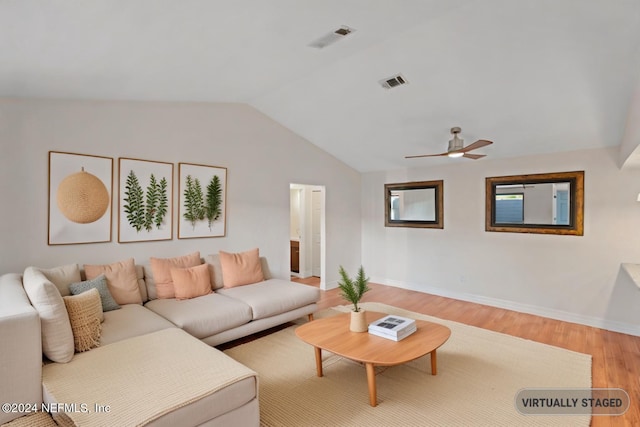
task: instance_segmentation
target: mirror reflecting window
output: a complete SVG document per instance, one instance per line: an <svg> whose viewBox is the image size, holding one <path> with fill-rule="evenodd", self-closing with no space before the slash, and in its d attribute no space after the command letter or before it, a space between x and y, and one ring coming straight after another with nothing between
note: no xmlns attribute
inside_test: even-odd
<svg viewBox="0 0 640 427"><path fill-rule="evenodd" d="M494 231L579 235L583 235L583 209L584 171L574 172L496 177L486 179L486 231Z"/></svg>
<svg viewBox="0 0 640 427"><path fill-rule="evenodd" d="M443 180L437 181L428 181L390 184L385 184L385 225L389 227L410 227L433 228L443 228Z"/></svg>

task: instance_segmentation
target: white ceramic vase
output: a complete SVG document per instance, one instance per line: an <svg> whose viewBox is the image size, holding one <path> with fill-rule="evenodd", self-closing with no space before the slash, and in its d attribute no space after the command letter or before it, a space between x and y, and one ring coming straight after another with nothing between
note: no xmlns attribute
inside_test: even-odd
<svg viewBox="0 0 640 427"><path fill-rule="evenodd" d="M368 323L367 325L365 310L361 308L359 312L351 311L350 326L350 330L353 332L367 332L368 328Z"/></svg>

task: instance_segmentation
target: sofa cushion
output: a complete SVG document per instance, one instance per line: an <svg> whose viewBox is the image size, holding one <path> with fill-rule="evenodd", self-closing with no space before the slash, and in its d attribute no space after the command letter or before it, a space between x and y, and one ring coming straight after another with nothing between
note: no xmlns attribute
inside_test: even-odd
<svg viewBox="0 0 640 427"><path fill-rule="evenodd" d="M100 345L101 322L103 314L101 300L99 291L95 288L90 289L77 295L67 296L63 297L70 322L74 339L75 352L85 352Z"/></svg>
<svg viewBox="0 0 640 427"><path fill-rule="evenodd" d="M257 397L257 373L218 350L198 341L183 331L173 328L128 339L76 355L72 364L49 364L43 367L42 380L42 391L44 403L61 403L59 411L52 411L53 419L64 425L89 426L158 426L230 425L228 419L224 422L209 421L211 417L234 410L230 402L224 402L222 407L206 408L203 412L197 403L205 399L210 406L216 402L206 398L222 391L228 398L233 395L224 393L223 389L248 379L253 386L249 391L248 395L234 398L232 402L241 405ZM90 411L74 410L68 402L88 402ZM92 411L94 402L109 405L109 411ZM175 417L160 418L189 406L190 410ZM259 425L257 413L255 420L247 425ZM244 388L234 388L234 392L243 392Z"/></svg>
<svg viewBox="0 0 640 427"><path fill-rule="evenodd" d="M150 300L145 306L195 337L201 339L244 324L252 320L251 307L240 301L215 293L187 300L165 299Z"/></svg>
<svg viewBox="0 0 640 427"><path fill-rule="evenodd" d="M150 265L153 272L153 277L155 282L156 298L175 298L175 293L173 281L171 274L171 268L184 268L193 267L201 264L200 253L197 251L186 255L172 258L150 258Z"/></svg>
<svg viewBox="0 0 640 427"><path fill-rule="evenodd" d="M222 269L219 254L210 254L205 257L205 263L209 265L209 268L212 284L214 291L223 287L224 287L224 282L222 274ZM265 280L272 278L269 268L268 263L265 257L260 257L261 266L263 275Z"/></svg>
<svg viewBox="0 0 640 427"><path fill-rule="evenodd" d="M239 253L230 253L219 250L219 256L222 272L224 287L228 288L260 282L264 280L264 275L262 271L258 247L251 250Z"/></svg>
<svg viewBox="0 0 640 427"><path fill-rule="evenodd" d="M184 268L172 268L171 273L174 285L175 294L175 298L179 300L187 299L210 294L212 291L209 270L209 268L205 263L194 267Z"/></svg>
<svg viewBox="0 0 640 427"><path fill-rule="evenodd" d="M84 265L85 275L88 280L94 279L102 274L106 276L108 288L114 298L118 304L142 304L142 297L139 290L137 274L133 257L126 260L106 265Z"/></svg>
<svg viewBox="0 0 640 427"><path fill-rule="evenodd" d="M121 306L121 309L104 313L104 320L100 340L100 346L103 346L130 338L169 328L176 328L173 323L141 305L135 304L129 304Z"/></svg>
<svg viewBox="0 0 640 427"><path fill-rule="evenodd" d="M70 284L69 289L72 295L77 295L82 293L91 289L96 289L98 292L100 297L102 310L104 312L119 309L120 305L114 300L108 288L106 278L103 274L93 279ZM104 318L101 314L101 320Z"/></svg>
<svg viewBox="0 0 640 427"><path fill-rule="evenodd" d="M145 271L142 265L135 264L136 275L138 284L138 287L143 303L147 301L148 299L147 287L145 279Z"/></svg>
<svg viewBox="0 0 640 427"><path fill-rule="evenodd" d="M252 311L253 320L261 319L279 314L317 302L320 297L320 290L315 287L278 279L270 279L259 283L226 289L221 289L217 291L218 293L246 303L251 307Z"/></svg>
<svg viewBox="0 0 640 427"><path fill-rule="evenodd" d="M80 269L77 264L70 264L62 266L47 269L41 268L37 269L42 272L48 280L52 282L58 289L62 297L65 296L71 295L69 288L69 284L82 281Z"/></svg>
<svg viewBox="0 0 640 427"><path fill-rule="evenodd" d="M67 313L64 301L57 287L46 278L44 274L35 267L29 267L24 271L23 285L31 303L40 316L42 341L42 350L46 357L55 362L62 363L69 362L74 356L74 340L70 322Z"/></svg>

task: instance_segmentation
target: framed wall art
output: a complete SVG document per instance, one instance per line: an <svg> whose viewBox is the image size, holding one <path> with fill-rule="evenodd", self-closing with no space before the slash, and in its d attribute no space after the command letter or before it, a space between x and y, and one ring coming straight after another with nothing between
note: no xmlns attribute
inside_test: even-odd
<svg viewBox="0 0 640 427"><path fill-rule="evenodd" d="M50 151L49 156L48 245L58 245L107 242L111 241L112 210L111 205L112 198L113 158L89 155Z"/></svg>
<svg viewBox="0 0 640 427"><path fill-rule="evenodd" d="M127 158L119 158L119 177L118 242L123 243L140 241L171 240L173 236L173 164L169 163Z"/></svg>
<svg viewBox="0 0 640 427"><path fill-rule="evenodd" d="M227 169L223 167L210 166L186 163L179 163L179 204L178 239L206 237L223 237L226 233L226 191Z"/></svg>

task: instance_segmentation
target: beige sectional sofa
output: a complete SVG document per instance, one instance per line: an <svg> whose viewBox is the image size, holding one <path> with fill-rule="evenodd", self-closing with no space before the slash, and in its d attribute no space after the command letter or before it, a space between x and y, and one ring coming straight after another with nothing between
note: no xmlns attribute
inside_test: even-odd
<svg viewBox="0 0 640 427"><path fill-rule="evenodd" d="M158 298L152 268L147 264L135 266L141 303L120 304L120 308L102 313L99 346L83 352L73 351L68 362L52 362L43 354L67 360L68 337L64 336L62 350L54 345L60 334L66 314L53 303L69 294L68 285L58 277L55 284L41 270L29 267L23 274L4 274L0 280L0 402L15 405L0 412L0 425L44 406L61 425L121 425L186 426L259 425L258 374L212 347L316 312L320 291L316 288L271 277L265 258L260 258L264 281L225 289L218 255L208 255L204 260L211 274L211 293L187 299ZM50 294L34 296L34 287L41 290L44 285Z"/></svg>

